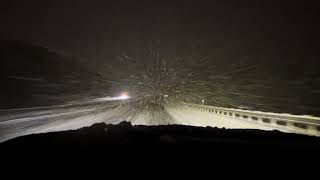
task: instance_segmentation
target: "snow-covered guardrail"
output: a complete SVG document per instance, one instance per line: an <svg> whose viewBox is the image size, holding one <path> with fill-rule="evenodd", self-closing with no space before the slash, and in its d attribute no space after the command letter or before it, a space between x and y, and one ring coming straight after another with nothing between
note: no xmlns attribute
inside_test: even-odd
<svg viewBox="0 0 320 180"><path fill-rule="evenodd" d="M265 112L245 110L239 109L227 108L212 106L196 104L186 103L182 103L189 107L194 108L200 111L205 111L216 115L239 119L240 120L245 120L263 124L265 125L272 126L280 130L283 130L288 132L292 132L309 135L320 136L320 118L318 117L303 115L297 115L285 114Z"/></svg>

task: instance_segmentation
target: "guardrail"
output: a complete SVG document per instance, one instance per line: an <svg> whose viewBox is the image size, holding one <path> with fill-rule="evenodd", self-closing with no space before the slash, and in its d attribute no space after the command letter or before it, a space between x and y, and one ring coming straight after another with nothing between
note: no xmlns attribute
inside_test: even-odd
<svg viewBox="0 0 320 180"><path fill-rule="evenodd" d="M253 111L238 109L227 108L212 106L202 105L198 104L184 103L183 104L189 107L194 108L201 111L205 111L217 115L231 118L235 118L241 120L245 120L263 124L265 125L272 126L279 130L296 133L309 135L320 136L320 118L311 116L301 115L296 115L284 114L264 112L257 111Z"/></svg>

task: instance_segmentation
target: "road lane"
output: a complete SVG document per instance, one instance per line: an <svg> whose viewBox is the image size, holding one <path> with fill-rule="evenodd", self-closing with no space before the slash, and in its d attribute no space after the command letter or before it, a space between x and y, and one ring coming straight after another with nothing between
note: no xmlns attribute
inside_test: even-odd
<svg viewBox="0 0 320 180"><path fill-rule="evenodd" d="M30 134L69 130L77 129L83 127L90 126L96 123L117 124L123 121L131 122L134 125L167 125L174 124L196 126L207 127L205 126L233 129L251 129L272 130L276 129L287 132L282 129L268 125L261 124L246 120L241 120L230 117L221 116L211 113L197 110L193 108L183 105L176 105L158 106L144 107L134 104L125 104L117 102L109 102L105 103L80 105L71 106L67 108L59 108L39 110L22 110L11 115L10 112L0 117L0 142L17 137Z"/></svg>

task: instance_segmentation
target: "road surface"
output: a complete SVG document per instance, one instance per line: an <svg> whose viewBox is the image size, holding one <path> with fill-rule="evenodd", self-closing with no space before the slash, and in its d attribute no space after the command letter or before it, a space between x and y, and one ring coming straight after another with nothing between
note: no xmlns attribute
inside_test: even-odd
<svg viewBox="0 0 320 180"><path fill-rule="evenodd" d="M109 102L93 102L89 103L54 107L36 108L10 110L0 111L0 142L2 142L16 137L31 134L68 130L89 126L96 123L117 124L123 121L131 122L134 125L162 125L175 124L196 126L225 128L248 129L253 129L272 130L276 128L270 126L252 122L219 116L212 113L204 112L182 105L173 105L150 107L143 107L132 105L123 105L122 101L113 101Z"/></svg>

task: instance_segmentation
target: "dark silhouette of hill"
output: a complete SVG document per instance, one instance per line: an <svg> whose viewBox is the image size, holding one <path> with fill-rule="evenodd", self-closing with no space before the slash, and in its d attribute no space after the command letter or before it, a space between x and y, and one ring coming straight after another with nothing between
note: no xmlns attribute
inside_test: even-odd
<svg viewBox="0 0 320 180"><path fill-rule="evenodd" d="M0 40L0 78L1 82L0 95L0 108L13 108L39 106L52 105L60 104L75 99L80 99L90 93L90 88L97 78L97 74L93 73L77 59L74 57L61 55L46 48L18 41L6 40Z"/></svg>

